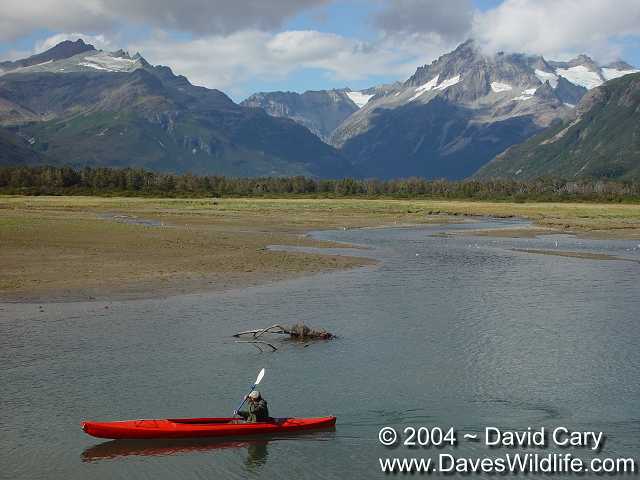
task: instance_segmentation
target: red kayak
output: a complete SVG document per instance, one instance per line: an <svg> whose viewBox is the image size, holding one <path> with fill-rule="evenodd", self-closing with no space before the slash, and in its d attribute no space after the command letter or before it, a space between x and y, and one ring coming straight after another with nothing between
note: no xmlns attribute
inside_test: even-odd
<svg viewBox="0 0 640 480"><path fill-rule="evenodd" d="M233 437L249 435L287 433L300 431L333 427L336 421L336 416L315 418L285 418L273 419L267 422L250 423L234 418L200 418L178 419L149 419L109 422L99 422L87 421L81 423L82 428L86 433L95 437L113 439L145 439L168 438L221 437Z"/></svg>

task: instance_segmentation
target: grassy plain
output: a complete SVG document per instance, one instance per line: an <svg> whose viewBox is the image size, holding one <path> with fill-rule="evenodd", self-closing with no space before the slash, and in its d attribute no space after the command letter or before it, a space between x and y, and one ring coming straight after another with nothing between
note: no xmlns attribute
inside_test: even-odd
<svg viewBox="0 0 640 480"><path fill-rule="evenodd" d="M535 222L535 228L481 234L520 236L546 232L562 232L602 238L640 238L640 205L569 203L515 203L423 200L319 199L178 199L2 196L0 200L0 300L21 301L140 298L239 287L318 272L370 264L370 260L353 257L267 251L267 245L333 246L304 236L310 230L462 221L462 216L527 217ZM122 223L150 219L161 222L162 226Z"/></svg>

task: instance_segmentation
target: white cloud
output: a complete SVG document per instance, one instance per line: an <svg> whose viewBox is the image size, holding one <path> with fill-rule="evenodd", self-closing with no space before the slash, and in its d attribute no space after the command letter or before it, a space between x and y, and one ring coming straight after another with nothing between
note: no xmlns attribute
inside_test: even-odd
<svg viewBox="0 0 640 480"><path fill-rule="evenodd" d="M88 34L59 33L37 43L35 51L41 51L63 40L81 37L98 48L113 50L123 47L133 53L139 50L151 63L169 65L177 73L186 75L193 83L226 90L237 96L252 93L245 90L247 83L257 84L261 80L286 79L288 75L303 69L316 69L337 82L345 84L379 75L405 80L420 65L427 63L455 47L459 41L472 35L490 53L500 50L542 54L551 59L564 59L576 53L587 53L602 61L621 55L619 39L622 35L640 35L640 0L618 0L614 3L603 0L505 0L494 8L484 12L473 10L471 0L452 0L446 3L434 0L371 0L372 9L359 14L358 21L367 16L377 31L373 33L374 40L366 41L334 33L306 30L276 31L285 19L302 12L322 13L324 5L342 0L185 0L178 2L171 0L0 0L2 11L0 18L0 40L13 39L38 29L60 32L88 32ZM121 40L130 25L138 25L153 33L127 44ZM10 49L3 56L27 56ZM186 31L192 35L175 35Z"/></svg>
<svg viewBox="0 0 640 480"><path fill-rule="evenodd" d="M35 30L66 31L80 30L85 31L96 31L109 28L113 21L113 17L105 11L101 0L40 0L36 1L20 0L1 0L0 29L0 40L12 40L28 34Z"/></svg>
<svg viewBox="0 0 640 480"><path fill-rule="evenodd" d="M115 29L125 23L163 29L169 29L197 34L226 34L245 29L258 29L269 30L279 28L284 20L304 11L327 4L329 0L161 0L1 0L0 31L0 39L11 40L28 34L35 30L103 32L107 30Z"/></svg>
<svg viewBox="0 0 640 480"><path fill-rule="evenodd" d="M541 54L551 58L566 57L569 53L586 52L602 59L618 56L621 51L616 39L624 35L640 35L640 0L618 0L614 2L601 0L506 0L497 7L484 13L476 12L473 24L473 35L488 51L493 52L500 50Z"/></svg>
<svg viewBox="0 0 640 480"><path fill-rule="evenodd" d="M283 79L293 72L302 69L321 69L334 80L343 81L346 85L349 81L363 79L373 75L394 75L403 80L415 71L416 66L432 60L449 49L452 45L442 44L438 36L413 34L400 37L385 36L374 42L365 42L336 34L310 30L300 31L286 31L274 34L255 30L247 30L224 36L207 36L192 40L175 40L165 33L158 32L149 40L129 45L127 49L132 52L140 51L150 63L170 66L175 73L187 76L194 84L226 90L235 95L251 94L245 90L244 84L251 79Z"/></svg>
<svg viewBox="0 0 640 480"><path fill-rule="evenodd" d="M132 20L164 29L171 29L201 34L226 34L245 29L272 30L280 27L285 19L311 8L327 4L332 0L162 0L101 0L107 10L125 20Z"/></svg>
<svg viewBox="0 0 640 480"><path fill-rule="evenodd" d="M421 33L436 34L445 39L461 41L469 33L474 11L472 0L449 0L445 2L441 0L394 0L383 2L383 8L374 15L375 24L387 33Z"/></svg>

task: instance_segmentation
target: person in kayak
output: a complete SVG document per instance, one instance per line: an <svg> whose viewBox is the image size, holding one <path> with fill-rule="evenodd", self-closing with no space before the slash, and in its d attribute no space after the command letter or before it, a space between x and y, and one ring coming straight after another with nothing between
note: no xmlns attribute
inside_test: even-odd
<svg viewBox="0 0 640 480"><path fill-rule="evenodd" d="M246 398L249 403L249 411L234 411L234 413L240 416L249 422L253 423L270 420L267 402L262 397L259 391L255 390L248 394Z"/></svg>

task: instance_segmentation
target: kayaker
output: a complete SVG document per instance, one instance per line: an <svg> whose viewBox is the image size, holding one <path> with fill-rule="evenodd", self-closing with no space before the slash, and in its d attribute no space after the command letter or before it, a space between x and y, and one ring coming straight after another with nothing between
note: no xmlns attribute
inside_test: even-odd
<svg viewBox="0 0 640 480"><path fill-rule="evenodd" d="M269 419L269 414L267 402L262 397L260 391L254 390L248 394L246 398L249 403L249 411L234 411L234 413L242 417L247 421L253 423L261 421L265 421Z"/></svg>

